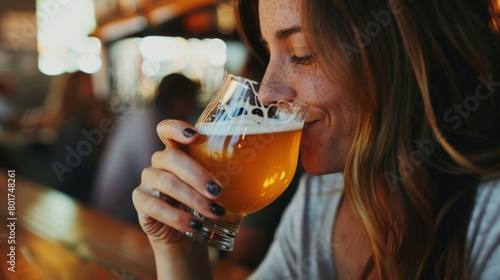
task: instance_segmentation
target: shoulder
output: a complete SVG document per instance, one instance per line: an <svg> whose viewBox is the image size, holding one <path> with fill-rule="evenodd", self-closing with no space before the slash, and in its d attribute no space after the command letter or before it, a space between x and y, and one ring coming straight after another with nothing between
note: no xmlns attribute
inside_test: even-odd
<svg viewBox="0 0 500 280"><path fill-rule="evenodd" d="M479 185L477 190L474 207L471 220L471 224L478 224L486 222L491 222L495 221L496 222L489 227L496 225L500 228L500 224L495 220L491 220L496 216L500 215L500 179L493 180L484 182Z"/></svg>
<svg viewBox="0 0 500 280"><path fill-rule="evenodd" d="M498 199L500 196L500 178L496 179L482 182L478 187L477 196L476 195L476 200L486 199L487 197L494 198Z"/></svg>
<svg viewBox="0 0 500 280"><path fill-rule="evenodd" d="M500 179L497 179L481 183L476 194L475 203L470 222L468 232L469 259L473 275L476 279L487 279L492 276L496 276L500 275L500 268L497 263L500 263Z"/></svg>
<svg viewBox="0 0 500 280"><path fill-rule="evenodd" d="M478 187L475 199L474 206L470 222L469 233L476 238L484 237L485 234L496 231L500 234L500 179L498 179L481 183ZM472 232L471 230L476 230Z"/></svg>

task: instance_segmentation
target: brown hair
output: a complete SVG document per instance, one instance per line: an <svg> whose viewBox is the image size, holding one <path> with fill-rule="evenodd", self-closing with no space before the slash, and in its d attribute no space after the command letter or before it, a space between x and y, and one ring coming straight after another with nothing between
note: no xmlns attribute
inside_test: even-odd
<svg viewBox="0 0 500 280"><path fill-rule="evenodd" d="M303 29L322 69L332 82L342 87L359 107L357 130L345 169L345 199L349 201L365 229L371 244L372 258L365 270L365 275L371 274L380 279L467 279L471 276L468 270L466 236L475 196L480 180L500 177L500 107L498 95L494 93L500 79L500 39L491 29L490 0L422 1L377 0L364 2L333 0L302 0ZM236 0L235 5L240 33L256 55L266 62L268 57L260 41L257 0Z"/></svg>

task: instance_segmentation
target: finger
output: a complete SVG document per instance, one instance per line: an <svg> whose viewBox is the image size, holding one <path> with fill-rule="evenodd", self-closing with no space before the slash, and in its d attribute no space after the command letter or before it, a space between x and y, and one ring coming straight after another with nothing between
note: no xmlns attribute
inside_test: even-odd
<svg viewBox="0 0 500 280"><path fill-rule="evenodd" d="M190 227L191 220L197 220L194 216L171 205L154 196L146 189L140 186L134 190L132 194L132 200L135 207L140 216L151 217L151 218L167 225L177 230L185 232L192 232L195 230Z"/></svg>
<svg viewBox="0 0 500 280"><path fill-rule="evenodd" d="M182 181L174 174L154 168L146 168L143 172L143 182L148 182L147 189L156 190L172 198L191 209L192 209L208 218L216 220L224 220L219 218L225 214L225 209L215 202L207 198L189 185ZM160 195L154 194L156 196Z"/></svg>
<svg viewBox="0 0 500 280"><path fill-rule="evenodd" d="M193 126L186 122L178 120L162 120L157 126L157 133L163 143L169 148L179 149L184 145L188 145L194 143L198 136L198 134Z"/></svg>
<svg viewBox="0 0 500 280"><path fill-rule="evenodd" d="M197 192L201 193L206 197L212 199L218 198L223 190L220 183L210 172L194 159L183 151L176 149L168 149L168 148L162 151L155 152L152 157L152 166L172 173L176 175L181 180L186 184L193 187Z"/></svg>

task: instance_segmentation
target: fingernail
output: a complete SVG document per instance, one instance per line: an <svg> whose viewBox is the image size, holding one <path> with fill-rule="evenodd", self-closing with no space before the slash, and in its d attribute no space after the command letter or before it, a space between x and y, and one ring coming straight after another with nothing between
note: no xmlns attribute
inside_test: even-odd
<svg viewBox="0 0 500 280"><path fill-rule="evenodd" d="M196 135L196 131L190 128L187 128L183 130L183 134L184 136L189 138L193 136L195 133Z"/></svg>
<svg viewBox="0 0 500 280"><path fill-rule="evenodd" d="M221 206L215 203L211 203L209 206L211 212L216 215L218 216L222 216L224 215L226 210Z"/></svg>
<svg viewBox="0 0 500 280"><path fill-rule="evenodd" d="M221 192L221 187L214 182L211 181L206 184L206 188L209 193L214 196L218 196Z"/></svg>
<svg viewBox="0 0 500 280"><path fill-rule="evenodd" d="M203 225L201 221L197 220L191 220L189 224L189 226L195 230L201 230Z"/></svg>

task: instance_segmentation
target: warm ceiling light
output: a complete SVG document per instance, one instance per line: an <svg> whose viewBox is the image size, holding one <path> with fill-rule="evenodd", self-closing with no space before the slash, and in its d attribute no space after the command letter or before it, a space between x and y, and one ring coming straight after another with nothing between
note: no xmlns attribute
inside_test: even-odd
<svg viewBox="0 0 500 280"><path fill-rule="evenodd" d="M181 0L176 1L163 1L167 3L153 4L148 7L145 7L145 13L151 25L157 25L168 21L174 18L185 14L193 10L206 6L214 4L214 0L193 0L189 1Z"/></svg>
<svg viewBox="0 0 500 280"><path fill-rule="evenodd" d="M111 41L125 37L143 30L148 26L148 22L145 17L137 15L133 15L131 16L126 16L105 24L97 30L97 36L104 41Z"/></svg>

